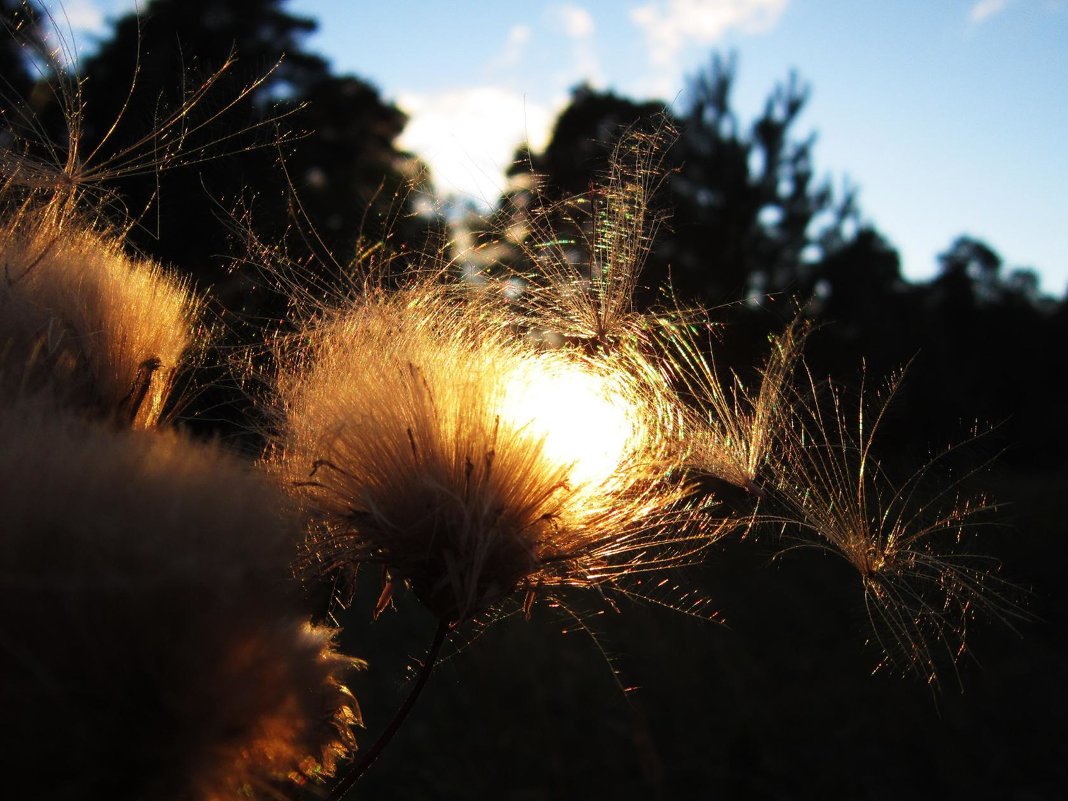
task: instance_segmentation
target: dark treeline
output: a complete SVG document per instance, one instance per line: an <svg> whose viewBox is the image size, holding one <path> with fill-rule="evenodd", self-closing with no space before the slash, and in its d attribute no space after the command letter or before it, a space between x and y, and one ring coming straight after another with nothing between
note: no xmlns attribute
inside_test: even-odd
<svg viewBox="0 0 1068 801"><path fill-rule="evenodd" d="M947 243L936 278L920 284L904 280L898 253L873 222L863 218L854 188L837 189L814 166L815 135L796 131L810 90L795 74L772 89L762 113L750 123L740 120L731 103L735 61L714 56L709 67L689 81L679 114L658 102L641 102L583 86L576 89L543 153L520 149L512 175L538 174L540 206L592 189L606 173L614 142L625 129L678 132L662 158L663 183L654 201L666 211L643 272L643 302L656 303L669 280L677 301L723 307L729 335L718 360L739 369L754 364L766 332L784 323L799 303L821 326L807 353L815 373L856 377L863 359L870 374L880 376L911 361L905 392L910 436L927 441L965 430L977 420L998 424L1010 449L1006 458L1041 467L1063 464L1065 450L1048 444L1068 440L1064 409L1052 403L1057 372L1049 367L1049 344L1065 341L1068 313L1063 302L1041 296L1033 269L1008 269L1000 256L978 238L963 234ZM160 153L170 143L136 144L222 66L234 60L187 122L189 129L238 98L219 120L187 136L194 163L156 170L151 162L103 183L138 222L130 236L135 247L189 272L227 312L243 312L243 320L284 317L284 300L242 260L251 255L244 227L269 245L284 245L308 285L330 287L359 253L424 254L437 250L444 222L413 211L431 190L421 163L395 146L406 117L358 77L334 75L325 61L301 43L317 23L288 13L279 0L154 0L138 18L128 14L67 81L82 80L79 151L101 165L116 157L121 169L127 149ZM3 0L9 28L18 30L0 49L6 125L23 134L30 116L43 126L60 155L70 143L56 78L27 56L53 22L27 13L22 3ZM507 193L482 227L498 231L531 208L529 182L516 181L523 188Z"/></svg>
<svg viewBox="0 0 1068 801"><path fill-rule="evenodd" d="M746 125L730 106L735 60L714 56L709 68L691 80L677 116L662 103L640 102L583 86L576 89L543 153L518 152L514 176L533 171L543 198L554 201L591 188L607 172L613 149L612 132L633 128L654 134L668 125L678 133L662 164L664 179L657 202L666 210L643 271L647 303L663 302L656 288L670 285L678 301L722 308L726 339L717 359L741 371L754 364L765 333L782 325L801 304L805 314L821 323L806 352L814 373L857 380L864 362L870 378L909 365L898 417L907 421L906 440L931 442L982 420L1001 426L998 437L1012 444L1005 458L1036 469L1064 465L1063 448L1050 448L1050 442L1068 443L1065 404L1055 390L1060 378L1049 366L1047 348L1068 336L1066 303L1041 295L1034 270L1006 267L1000 255L974 236L959 234L938 257L938 275L926 283L905 280L898 252L872 221L864 219L853 187L837 191L814 167L815 135L797 133L797 122L810 91L794 74L772 90L760 117ZM529 213L531 181L519 181L517 190L501 199L492 229Z"/></svg>

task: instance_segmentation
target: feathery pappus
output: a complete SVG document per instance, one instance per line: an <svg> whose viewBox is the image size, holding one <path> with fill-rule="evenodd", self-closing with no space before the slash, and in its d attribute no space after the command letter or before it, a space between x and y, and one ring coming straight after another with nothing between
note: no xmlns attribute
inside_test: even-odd
<svg viewBox="0 0 1068 801"><path fill-rule="evenodd" d="M774 456L773 451L782 440L781 430L789 424L792 411L792 376L798 365L808 331L808 324L798 317L780 333L769 338L770 350L759 372L759 386L754 389L746 386L736 374L727 383L717 370L710 348L700 341L699 333L707 328L687 321L680 316L677 320L662 317L656 335L667 355L666 363L688 398L686 420L688 448L687 466L700 475L705 475L747 491L757 497L764 495L759 480L761 471Z"/></svg>
<svg viewBox="0 0 1068 801"><path fill-rule="evenodd" d="M898 373L875 400L861 394L852 413L841 386L830 382L824 393L809 374L807 393L796 393L794 413L776 457L775 497L784 511L783 522L801 528L797 546L825 549L845 559L858 573L863 585L865 605L886 664L910 670L934 684L944 664L954 665L965 652L968 623L981 615L1007 623L1028 618L1026 612L1011 599L1021 591L998 576L998 561L969 550L968 542L975 529L989 523L997 505L981 494L968 494L962 485L979 467L954 480L939 475L939 462L951 449L930 459L902 481L894 481L871 448L904 374Z"/></svg>
<svg viewBox="0 0 1068 801"><path fill-rule="evenodd" d="M625 574L686 562L714 536L687 498L691 489L679 479L675 442L663 434L672 408L665 387L652 380L657 371L635 369L635 353L603 354L594 359L575 349L548 349L518 335L507 306L487 297L487 290L447 284L430 277L399 291L368 290L341 309L327 311L297 337L296 344L281 353L277 390L277 437L267 461L318 522L310 540L311 562L322 570L363 562L383 563L392 577L406 581L439 618L456 622L480 611L514 590L605 584Z"/></svg>
<svg viewBox="0 0 1068 801"><path fill-rule="evenodd" d="M334 650L332 629L311 625L289 566L301 532L274 484L217 448L198 445L171 431L126 431L58 412L46 405L21 403L0 408L0 493L4 510L0 598L5 614L0 630L0 709L12 733L0 755L8 787L20 797L235 801L252 797L275 797L280 783L331 774L338 760L356 750L351 726L359 721L359 707L341 680L361 663Z"/></svg>
<svg viewBox="0 0 1068 801"><path fill-rule="evenodd" d="M44 391L66 405L137 428L153 426L164 412L178 366L204 339L205 331L199 320L201 304L185 281L151 261L128 256L121 238L74 214L66 204L30 203L7 215L0 224L0 257L4 266L0 282L0 389L10 396Z"/></svg>

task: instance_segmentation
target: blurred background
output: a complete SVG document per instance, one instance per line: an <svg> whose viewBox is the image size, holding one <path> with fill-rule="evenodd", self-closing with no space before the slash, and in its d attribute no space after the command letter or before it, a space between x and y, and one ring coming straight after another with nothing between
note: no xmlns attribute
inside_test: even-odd
<svg viewBox="0 0 1068 801"><path fill-rule="evenodd" d="M800 308L819 325L806 353L813 372L851 385L910 366L877 446L889 463L908 464L988 423L994 429L959 455L962 465L999 458L968 485L1003 502L1000 526L985 533L984 551L1002 560L1004 577L1030 589L1031 620L1014 633L994 624L972 631L973 650L934 692L919 680L878 671L857 576L829 557L800 553L775 559L774 543L727 541L679 583L711 599L726 625L698 621L648 602L614 608L587 598L568 610L537 606L529 623L516 613L454 643L408 724L359 787L366 798L900 798L1060 799L1067 785L1065 531L1060 503L1068 483L1068 398L1062 388L1068 330L1065 149L1068 6L1052 0L993 0L883 5L765 0L534 4L329 3L322 0L153 0L132 17L130 3L83 0L34 6L0 0L8 31L0 48L4 148L17 136L65 150L70 140L57 87L82 77L81 149L98 163L119 159L233 53L238 62L219 79L203 118L240 96L203 140L204 163L130 171L103 183L116 214L134 217L133 245L189 274L210 297L228 348L256 342L291 314L285 294L256 261L276 258L303 290L318 297L345 287L362 259L375 258L400 277L409 266L443 258L470 280L524 268L525 245L570 223L532 210L597 187L622 130L676 131L664 152L656 205L666 218L649 250L639 301L652 307L669 280L679 301L713 307L724 326L716 362L750 376L768 340ZM372 666L353 683L373 738L406 692L406 671L431 638L435 624L410 597L372 625L378 577L364 576L344 618L346 647ZM255 422L243 389L203 378L183 412L189 426L255 452ZM224 355L203 369L227 373Z"/></svg>

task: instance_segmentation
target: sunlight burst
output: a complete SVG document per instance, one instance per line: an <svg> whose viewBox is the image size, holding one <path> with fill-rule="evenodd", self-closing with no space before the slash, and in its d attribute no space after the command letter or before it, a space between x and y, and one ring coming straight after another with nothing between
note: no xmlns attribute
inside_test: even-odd
<svg viewBox="0 0 1068 801"><path fill-rule="evenodd" d="M502 418L509 424L529 433L542 443L543 455L553 464L566 465L568 478L573 487L594 491L608 482L620 467L627 453L633 450L644 436L634 405L617 377L597 372L590 367L574 361L545 356L520 363L508 380L501 406Z"/></svg>

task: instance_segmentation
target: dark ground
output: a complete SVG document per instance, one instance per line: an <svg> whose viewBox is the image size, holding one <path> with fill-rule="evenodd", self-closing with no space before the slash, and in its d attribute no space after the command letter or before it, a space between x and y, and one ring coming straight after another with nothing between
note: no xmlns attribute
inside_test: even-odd
<svg viewBox="0 0 1068 801"><path fill-rule="evenodd" d="M581 631L562 635L570 620L541 603L528 623L520 613L496 622L465 648L450 647L406 725L357 787L353 797L372 799L704 799L1006 799L1016 801L1065 798L1068 786L1068 705L1064 688L1068 614L1063 574L1068 549L1062 507L1068 475L1001 473L989 477L1009 526L989 532L989 551L1003 559L1005 576L1033 590L1028 606L1035 620L1021 624L1017 633L992 623L971 632L972 654L933 691L918 677L871 672L879 654L870 644L859 582L842 561L808 551L771 562L771 543L729 541L682 579L713 598L727 625L702 622L650 604L626 604L586 621L597 630L599 644ZM405 665L424 654L435 624L410 595L399 599L400 610L370 624L377 579L361 576L361 592L346 619L345 649L370 661L370 669L352 682L368 723L360 742L368 748L407 691ZM623 686L638 688L624 695L599 647L611 653ZM603 607L596 598L575 600L587 612Z"/></svg>

